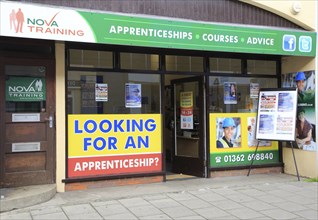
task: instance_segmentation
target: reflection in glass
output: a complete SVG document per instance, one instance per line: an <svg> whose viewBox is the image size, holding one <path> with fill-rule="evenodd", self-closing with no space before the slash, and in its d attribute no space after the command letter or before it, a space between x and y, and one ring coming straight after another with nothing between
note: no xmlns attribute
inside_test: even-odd
<svg viewBox="0 0 318 220"><path fill-rule="evenodd" d="M123 73L112 73L80 71L68 71L68 113L71 114L135 114L160 113L160 76L158 75ZM141 106L134 108L126 107L126 84L135 84L140 85ZM98 97L96 99L96 84L104 85L102 87L107 88L107 93L104 93L104 98Z"/></svg>
<svg viewBox="0 0 318 220"><path fill-rule="evenodd" d="M258 85L263 88L277 88L277 78L259 78L227 77L214 77L210 76L209 79L209 104L210 102L209 111L210 113L217 112L222 113L222 112L226 113L249 112L256 112L257 108L258 101L258 97L255 97L255 92L251 86L252 85ZM227 94L224 93L224 85L226 85L230 82L236 82L236 96L237 94L236 100L237 100L236 104L227 104L226 100Z"/></svg>

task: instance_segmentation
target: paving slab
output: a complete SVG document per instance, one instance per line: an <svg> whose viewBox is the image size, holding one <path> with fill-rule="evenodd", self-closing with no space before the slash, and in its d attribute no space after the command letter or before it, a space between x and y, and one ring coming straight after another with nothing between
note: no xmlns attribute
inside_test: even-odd
<svg viewBox="0 0 318 220"><path fill-rule="evenodd" d="M129 208L129 211L139 218L139 217L143 217L156 215L160 215L165 214L155 207L151 205L146 205L148 206L143 206L133 207Z"/></svg>
<svg viewBox="0 0 318 220"><path fill-rule="evenodd" d="M184 206L185 206L191 209L205 208L213 206L211 204L207 202L197 198L194 199L181 201L178 202L181 204Z"/></svg>
<svg viewBox="0 0 318 220"><path fill-rule="evenodd" d="M235 216L239 218L240 219L253 219L261 217L265 217L266 216L262 214L256 211L255 211L252 209L245 207L242 208L229 210L228 211L230 214Z"/></svg>
<svg viewBox="0 0 318 220"><path fill-rule="evenodd" d="M115 215L123 213L128 212L128 209L121 204L119 203L115 204L111 204L101 205L101 203L100 202L97 206L93 204L92 205L98 213L102 216L103 216Z"/></svg>
<svg viewBox="0 0 318 220"><path fill-rule="evenodd" d="M262 201L256 200L254 200L252 201L240 203L244 206L248 208L252 209L256 211L259 211L271 209L275 208L274 206Z"/></svg>
<svg viewBox="0 0 318 220"><path fill-rule="evenodd" d="M194 211L200 215L207 219L217 219L221 217L229 216L229 213L221 209L214 206L212 206L208 208L195 209Z"/></svg>
<svg viewBox="0 0 318 220"><path fill-rule="evenodd" d="M161 219L165 220L165 219L169 220L167 219L173 219L168 216L164 214L159 214L161 215L156 215L148 216L140 217L137 219L145 220L149 220L147 219L152 220L156 220ZM197 219L195 218L188 218L191 219ZM184 219L186 218L181 218Z"/></svg>
<svg viewBox="0 0 318 220"><path fill-rule="evenodd" d="M211 203L213 204L213 205L223 210L227 210L234 209L242 208L243 206L242 204L237 202L226 199L227 200L223 200Z"/></svg>
<svg viewBox="0 0 318 220"><path fill-rule="evenodd" d="M163 212L170 217L174 219L175 218L185 217L190 216L194 216L197 214L190 209L186 207L180 205L175 207L165 208L161 209L162 213Z"/></svg>
<svg viewBox="0 0 318 220"><path fill-rule="evenodd" d="M306 206L301 205L294 202L288 201L283 201L285 202L273 203L271 204L277 208L287 211L292 212L297 211L295 212L308 209Z"/></svg>
<svg viewBox="0 0 318 220"><path fill-rule="evenodd" d="M123 199L117 200L126 207L131 208L131 207L144 206L150 205L150 203L144 199L142 198L126 198L128 199Z"/></svg>
<svg viewBox="0 0 318 220"><path fill-rule="evenodd" d="M180 203L171 198L163 198L165 199L161 199L150 201L149 202L159 209L173 207L182 205Z"/></svg>
<svg viewBox="0 0 318 220"><path fill-rule="evenodd" d="M274 219L292 219L299 218L299 216L287 211L280 209L276 209L278 208L274 209L273 209L261 211L260 212L266 216L267 216Z"/></svg>
<svg viewBox="0 0 318 220"><path fill-rule="evenodd" d="M314 210L304 210L295 212L293 213L300 216L303 218L317 220L318 218L318 212Z"/></svg>
<svg viewBox="0 0 318 220"><path fill-rule="evenodd" d="M25 212L23 213L13 213L15 214L8 213L4 213L0 215L0 219L3 220L23 220L21 219L26 220L32 220L32 217L30 213L29 212Z"/></svg>
<svg viewBox="0 0 318 220"><path fill-rule="evenodd" d="M44 220L48 219L52 220L54 219L63 220L67 220L69 219L65 214L64 212L54 212L56 213L51 213L36 215L32 215L32 219L37 220Z"/></svg>

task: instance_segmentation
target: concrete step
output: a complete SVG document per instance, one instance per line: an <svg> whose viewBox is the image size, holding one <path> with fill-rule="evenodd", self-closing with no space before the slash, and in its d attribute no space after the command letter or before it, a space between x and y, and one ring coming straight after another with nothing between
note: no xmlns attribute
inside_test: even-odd
<svg viewBox="0 0 318 220"><path fill-rule="evenodd" d="M1 198L0 201L0 212L4 212L16 209L23 208L41 203L45 202L51 199L56 193L56 184L47 184L45 185L35 185L22 187L12 188L1 188L0 191Z"/></svg>

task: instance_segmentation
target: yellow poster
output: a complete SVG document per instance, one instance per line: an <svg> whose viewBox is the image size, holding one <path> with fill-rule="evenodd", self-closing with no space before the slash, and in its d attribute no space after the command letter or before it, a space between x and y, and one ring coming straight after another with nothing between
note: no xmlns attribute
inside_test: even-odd
<svg viewBox="0 0 318 220"><path fill-rule="evenodd" d="M189 92L180 92L180 115L181 119L180 126L181 124L181 129L193 129L193 92L191 91L187 91Z"/></svg>
<svg viewBox="0 0 318 220"><path fill-rule="evenodd" d="M126 114L120 115L86 115L80 114L78 115L68 115L68 156L71 157L96 156L115 155L150 153L156 153L161 152L161 114L138 114L130 115Z"/></svg>
<svg viewBox="0 0 318 220"><path fill-rule="evenodd" d="M162 170L161 135L161 114L109 115L87 115L81 114L79 115L68 115L68 169L67 173L68 177L81 177L96 176L113 175L133 173L158 172Z"/></svg>
<svg viewBox="0 0 318 220"><path fill-rule="evenodd" d="M210 126L210 167L217 167L231 166L244 165L249 165L254 155L257 143L259 147L257 153L255 156L255 164L261 164L279 162L278 147L278 141L259 141L255 138L256 124L256 113L211 113L209 120Z"/></svg>

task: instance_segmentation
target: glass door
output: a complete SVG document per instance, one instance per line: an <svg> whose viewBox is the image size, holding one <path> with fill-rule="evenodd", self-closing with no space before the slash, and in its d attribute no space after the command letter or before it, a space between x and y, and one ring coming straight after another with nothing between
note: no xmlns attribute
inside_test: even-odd
<svg viewBox="0 0 318 220"><path fill-rule="evenodd" d="M204 104L203 77L192 77L172 81L172 91L174 112L173 142L174 145L172 155L172 172L186 174L201 177L207 177L205 158L206 158L205 153L205 121Z"/></svg>

